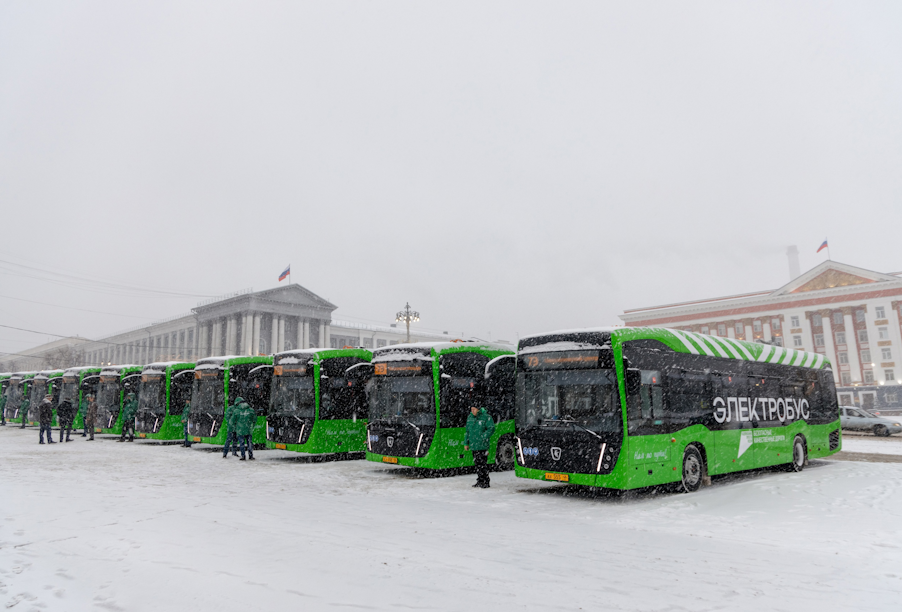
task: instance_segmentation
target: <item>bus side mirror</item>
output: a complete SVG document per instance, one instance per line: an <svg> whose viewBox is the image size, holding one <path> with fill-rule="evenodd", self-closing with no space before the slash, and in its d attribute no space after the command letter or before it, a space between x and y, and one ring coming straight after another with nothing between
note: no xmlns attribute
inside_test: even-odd
<svg viewBox="0 0 902 612"><path fill-rule="evenodd" d="M641 386L641 371L637 369L626 369L626 392L628 396L639 394Z"/></svg>

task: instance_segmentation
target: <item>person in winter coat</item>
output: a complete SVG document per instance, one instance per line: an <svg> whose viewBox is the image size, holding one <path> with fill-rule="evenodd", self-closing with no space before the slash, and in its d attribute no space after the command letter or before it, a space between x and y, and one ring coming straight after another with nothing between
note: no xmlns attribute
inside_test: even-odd
<svg viewBox="0 0 902 612"><path fill-rule="evenodd" d="M138 407L138 402L133 392L129 392L126 397L122 410L122 428L119 442L124 442L127 432L129 436L129 442L133 442L135 433L135 418Z"/></svg>
<svg viewBox="0 0 902 612"><path fill-rule="evenodd" d="M63 400L59 405L57 411L59 419L60 430L59 441L64 442L64 432L65 434L65 442L71 442L71 437L70 436L75 412L70 400Z"/></svg>
<svg viewBox="0 0 902 612"><path fill-rule="evenodd" d="M190 399L186 399L182 412L181 417L181 422L183 425L184 441L183 446L187 448L191 447L191 441L189 440L188 429L188 423L190 415Z"/></svg>
<svg viewBox="0 0 902 612"><path fill-rule="evenodd" d="M474 487L489 488L490 483L487 459L490 441L495 429L495 423L485 408L474 407L470 409L471 413L467 418L464 444L466 450L472 450L473 457L477 472L477 481Z"/></svg>
<svg viewBox="0 0 902 612"><path fill-rule="evenodd" d="M21 427L23 430L26 426L28 418L28 414L30 407L30 400L26 397L24 397L20 404L19 416L21 416Z"/></svg>
<svg viewBox="0 0 902 612"><path fill-rule="evenodd" d="M245 445L247 446L249 459L254 461L253 451L252 434L257 418L255 410L248 405L241 397L236 398L234 416L234 430L237 435L241 456L240 460L245 460Z"/></svg>
<svg viewBox="0 0 902 612"><path fill-rule="evenodd" d="M39 405L39 420L40 426L39 443L44 445L44 434L46 431L47 440L48 444L53 444L52 435L52 427L51 429L53 413L52 399L50 395L46 395Z"/></svg>
<svg viewBox="0 0 902 612"><path fill-rule="evenodd" d="M6 424L5 411L5 407L7 402L7 398L4 392L0 397L0 426L5 426Z"/></svg>
<svg viewBox="0 0 902 612"><path fill-rule="evenodd" d="M223 458L226 458L231 447L233 456L238 456L236 451L238 447L237 435L235 428L235 421L238 402L244 400L238 397L233 405L227 407L224 418L223 424L226 428L226 438L223 450Z"/></svg>
<svg viewBox="0 0 902 612"><path fill-rule="evenodd" d="M86 420L87 394L81 394L82 396L79 402L78 410L76 415L81 415L83 420L83 430L82 437L86 437L88 430Z"/></svg>
<svg viewBox="0 0 902 612"><path fill-rule="evenodd" d="M90 433L89 441L94 441L95 426L97 411L97 405L95 397L93 394L88 394L85 399L86 405L84 416L85 431L89 431Z"/></svg>

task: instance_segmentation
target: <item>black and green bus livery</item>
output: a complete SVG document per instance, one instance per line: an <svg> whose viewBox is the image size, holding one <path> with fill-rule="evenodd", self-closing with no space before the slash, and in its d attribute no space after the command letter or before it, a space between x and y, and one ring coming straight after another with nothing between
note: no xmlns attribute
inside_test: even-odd
<svg viewBox="0 0 902 612"><path fill-rule="evenodd" d="M811 458L825 457L841 450L839 412L831 367L824 355L680 330L638 327L634 328L605 328L556 332L521 339L518 346L516 394L517 458L516 474L520 477L621 490L668 485L692 492L708 481L708 476L779 465L800 472Z"/></svg>
<svg viewBox="0 0 902 612"><path fill-rule="evenodd" d="M103 367L100 373L96 397L97 407L97 414L95 422L95 433L122 435L122 418L121 410L126 397L130 393L135 393L139 400L139 385L142 366L136 365L114 365Z"/></svg>
<svg viewBox="0 0 902 612"><path fill-rule="evenodd" d="M369 404L366 460L430 470L460 469L474 466L472 452L464 449L465 425L472 405L485 407L497 423L488 452L488 463L502 469L512 469L514 462L514 418L511 401L500 401L490 393L485 374L491 363L497 363L499 357L514 354L512 346L496 343L463 341L459 342L428 342L396 345L374 350L370 378L365 385ZM512 398L512 387L506 391Z"/></svg>
<svg viewBox="0 0 902 612"><path fill-rule="evenodd" d="M366 445L367 403L364 388L372 353L364 349L303 349L284 352L274 355L271 399L267 423L266 447L313 454L364 453Z"/></svg>
<svg viewBox="0 0 902 612"><path fill-rule="evenodd" d="M189 434L194 442L224 446L227 428L223 426L226 408L240 396L257 412L257 419L252 436L253 444L261 446L266 442L266 418L270 404L271 382L273 370L271 356L221 356L201 359L195 365L188 426Z"/></svg>
<svg viewBox="0 0 902 612"><path fill-rule="evenodd" d="M5 408L6 414L6 420L11 423L28 423L28 415L23 413L21 408L23 400L29 398L31 380L36 376L37 372L16 372L11 374L7 382L7 400Z"/></svg>
<svg viewBox="0 0 902 612"><path fill-rule="evenodd" d="M182 415L186 403L190 403L194 379L194 363L178 362L159 362L145 365L141 373L138 411L136 417L136 435L140 438L156 440L182 440L184 436L184 428L182 422Z"/></svg>
<svg viewBox="0 0 902 612"><path fill-rule="evenodd" d="M66 369L63 374L59 402L68 400L76 410L76 415L73 421L73 430L84 428L84 420L87 403L87 395L96 394L99 383L101 367L79 366Z"/></svg>
<svg viewBox="0 0 902 612"><path fill-rule="evenodd" d="M51 426L58 426L58 421L56 413L60 395L63 370L39 371L31 380L28 394L30 402L27 418L27 424L35 426L40 426L40 417L39 412L41 404L46 394L50 394L53 412Z"/></svg>

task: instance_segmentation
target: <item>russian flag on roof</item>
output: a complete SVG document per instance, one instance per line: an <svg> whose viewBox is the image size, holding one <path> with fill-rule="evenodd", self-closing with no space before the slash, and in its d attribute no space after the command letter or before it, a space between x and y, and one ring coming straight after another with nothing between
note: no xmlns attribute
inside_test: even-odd
<svg viewBox="0 0 902 612"><path fill-rule="evenodd" d="M290 273L290 263L289 265L280 275L278 280L281 281L285 279Z"/></svg>
<svg viewBox="0 0 902 612"><path fill-rule="evenodd" d="M817 250L817 253L826 248L828 248L828 240L827 242L826 238Z"/></svg>

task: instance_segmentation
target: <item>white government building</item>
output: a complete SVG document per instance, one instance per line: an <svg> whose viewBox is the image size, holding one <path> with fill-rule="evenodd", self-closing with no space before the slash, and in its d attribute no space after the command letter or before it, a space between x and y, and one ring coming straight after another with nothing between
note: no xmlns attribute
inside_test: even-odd
<svg viewBox="0 0 902 612"><path fill-rule="evenodd" d="M832 261L826 261L775 290L628 310L619 316L627 326L664 326L706 334L774 344L824 354L832 364L841 404L883 408L902 408L902 272L886 273L872 271Z"/></svg>
<svg viewBox="0 0 902 612"><path fill-rule="evenodd" d="M400 323L395 326L375 326L332 320L331 314L338 307L297 284L257 292L247 290L202 302L190 313L95 340L76 337L61 339L0 360L0 372L32 371L84 365L119 364L145 364L157 361L193 361L208 356L266 354L300 348L325 347L338 348L349 346L371 349L406 342L406 327ZM448 334L427 333L411 329L411 341L447 341L455 337Z"/></svg>

